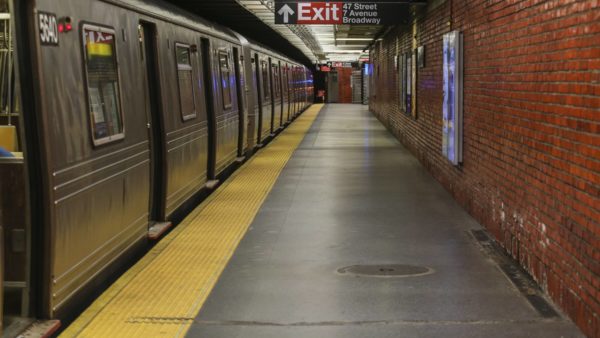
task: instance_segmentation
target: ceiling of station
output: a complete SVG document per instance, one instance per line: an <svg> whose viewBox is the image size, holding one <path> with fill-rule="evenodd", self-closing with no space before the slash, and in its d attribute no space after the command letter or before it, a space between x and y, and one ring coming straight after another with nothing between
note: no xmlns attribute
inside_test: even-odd
<svg viewBox="0 0 600 338"><path fill-rule="evenodd" d="M166 0L166 1L209 20L228 27L236 31L250 39L269 46L285 55L306 65L311 67L315 60L314 56L309 53L310 51L297 35L288 30L287 34L282 34L263 22L255 13L244 7L237 0ZM273 12L263 6L252 9L264 11L259 15L261 15ZM259 5L261 1L256 1Z"/></svg>
<svg viewBox="0 0 600 338"><path fill-rule="evenodd" d="M372 25L315 25L310 26L320 45L323 50L323 54L320 58L320 62L327 61L355 61L359 59L360 55L369 53L364 51L382 28L384 26Z"/></svg>
<svg viewBox="0 0 600 338"><path fill-rule="evenodd" d="M207 19L229 27L251 39L269 46L290 57L303 63L308 66L317 62L322 63L328 61L355 61L369 51L364 51L367 47L384 27L376 25L286 25L274 23L274 5L272 0L167 0L167 1Z"/></svg>
<svg viewBox="0 0 600 338"><path fill-rule="evenodd" d="M382 28L382 26L372 25L283 25L274 23L274 2L271 0L234 0L250 12L255 15L265 24L287 38L293 45L302 50L304 54L314 62L322 63L328 61L356 61L375 36ZM290 34L297 35L290 38Z"/></svg>

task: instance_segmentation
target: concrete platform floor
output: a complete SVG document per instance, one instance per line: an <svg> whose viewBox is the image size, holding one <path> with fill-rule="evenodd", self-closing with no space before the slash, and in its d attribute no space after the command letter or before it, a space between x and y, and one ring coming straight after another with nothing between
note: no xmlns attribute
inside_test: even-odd
<svg viewBox="0 0 600 338"><path fill-rule="evenodd" d="M339 104L326 106L287 165L188 333L188 337L278 337L580 337L581 333L569 320L562 317L543 318L483 251L469 232L481 228L367 110L365 106ZM403 278L359 277L337 273L338 268L358 264L397 264L423 265L434 270L432 274Z"/></svg>

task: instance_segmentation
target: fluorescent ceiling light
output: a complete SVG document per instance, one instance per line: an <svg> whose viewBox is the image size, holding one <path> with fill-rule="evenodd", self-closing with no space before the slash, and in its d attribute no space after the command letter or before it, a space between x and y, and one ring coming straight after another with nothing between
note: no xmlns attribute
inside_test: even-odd
<svg viewBox="0 0 600 338"><path fill-rule="evenodd" d="M335 40L342 41L370 41L373 39L369 38L338 38Z"/></svg>
<svg viewBox="0 0 600 338"><path fill-rule="evenodd" d="M362 53L362 50L325 50L324 52L329 54L342 53Z"/></svg>

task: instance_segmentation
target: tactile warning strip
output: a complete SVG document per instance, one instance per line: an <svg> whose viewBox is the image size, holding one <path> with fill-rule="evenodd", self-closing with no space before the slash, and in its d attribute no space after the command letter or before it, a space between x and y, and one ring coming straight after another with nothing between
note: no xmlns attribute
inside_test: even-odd
<svg viewBox="0 0 600 338"><path fill-rule="evenodd" d="M177 337L184 335L193 321L282 170L310 127L323 105L313 105L297 119L272 142L253 157L197 208L165 238L161 241L107 290L74 322L62 333L61 337Z"/></svg>

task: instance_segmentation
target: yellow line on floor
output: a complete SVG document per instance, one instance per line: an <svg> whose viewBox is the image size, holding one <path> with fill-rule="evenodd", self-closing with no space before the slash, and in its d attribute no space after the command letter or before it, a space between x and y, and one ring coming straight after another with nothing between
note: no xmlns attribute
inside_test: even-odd
<svg viewBox="0 0 600 338"><path fill-rule="evenodd" d="M108 289L62 333L61 337L180 337L186 333L238 245L281 172L317 116L323 105L313 105L266 147L260 151L230 177L226 182Z"/></svg>

